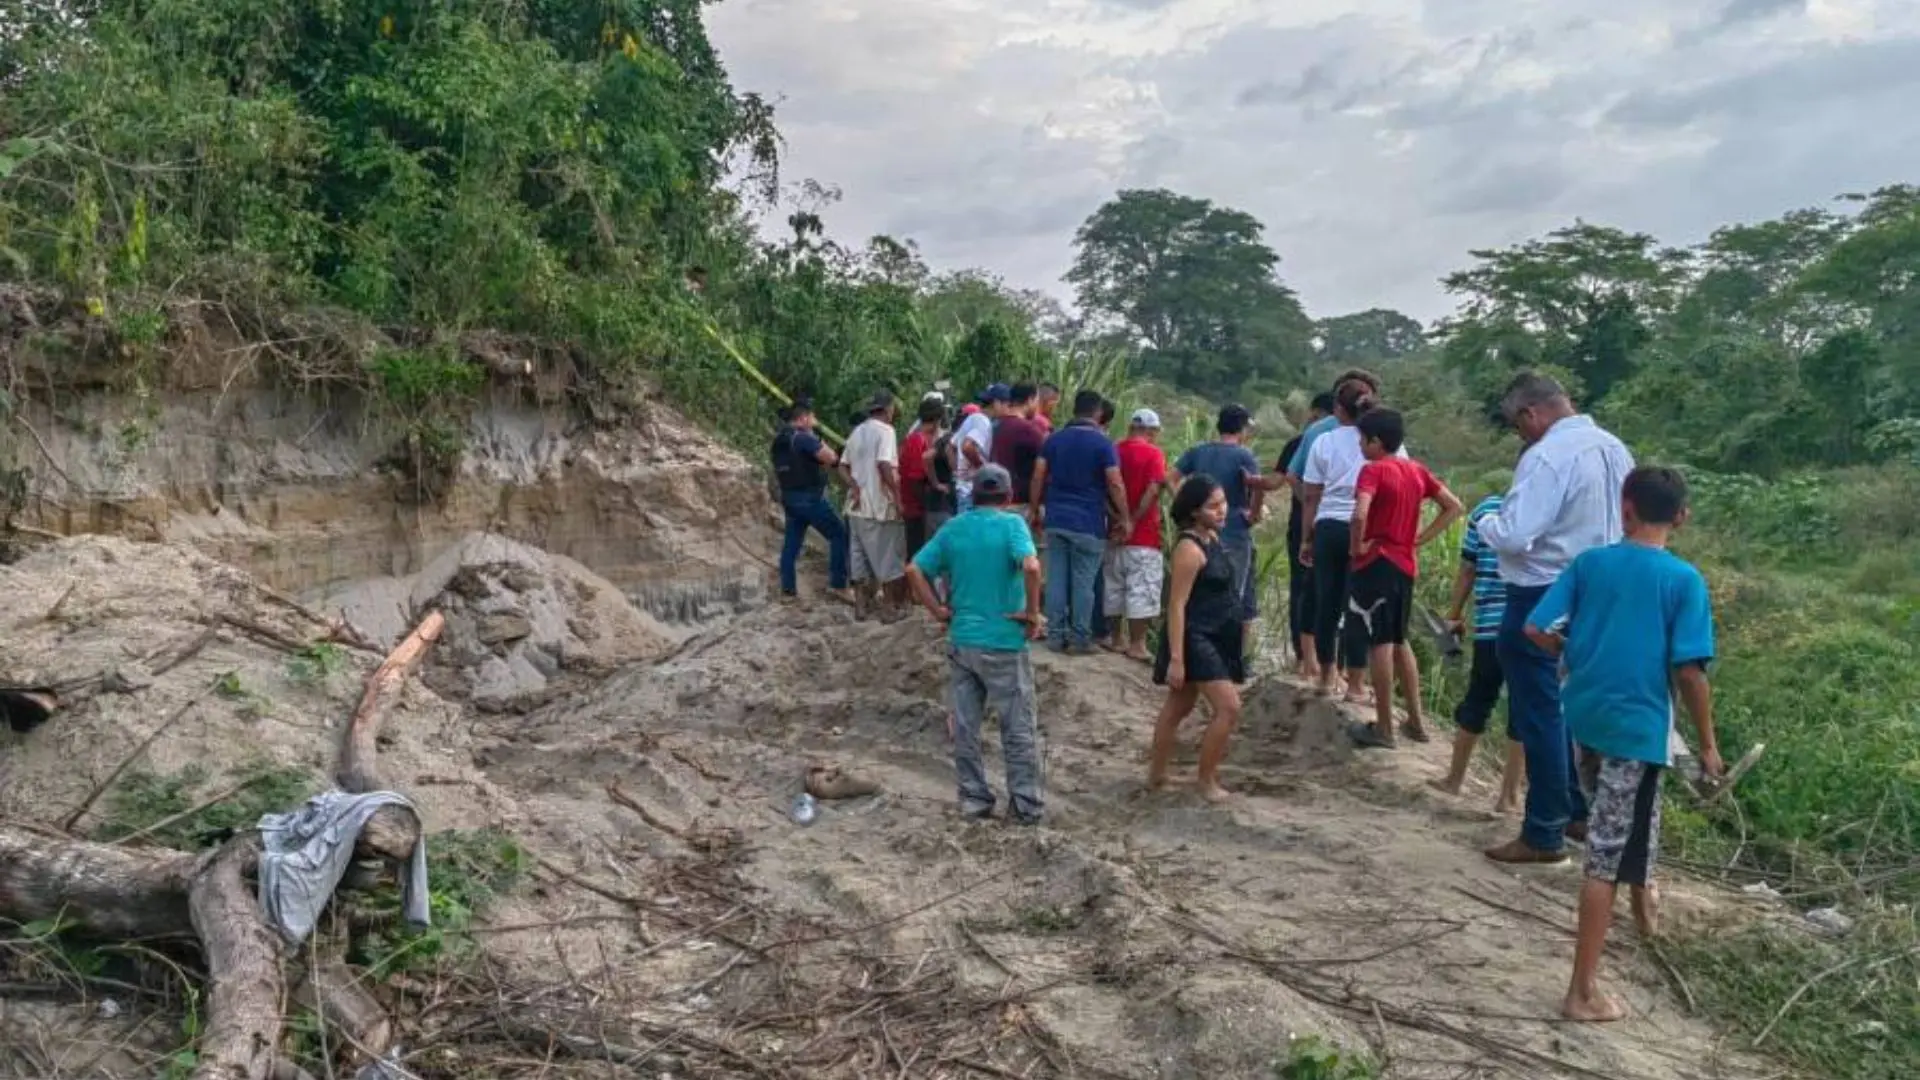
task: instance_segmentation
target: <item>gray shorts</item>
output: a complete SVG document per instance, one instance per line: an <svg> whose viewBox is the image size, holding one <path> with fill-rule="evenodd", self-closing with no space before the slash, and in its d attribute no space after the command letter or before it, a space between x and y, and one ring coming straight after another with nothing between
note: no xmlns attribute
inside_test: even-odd
<svg viewBox="0 0 1920 1080"><path fill-rule="evenodd" d="M906 565L906 537L904 521L883 521L869 518L849 517L851 579L855 581L875 581L885 584L904 578Z"/></svg>
<svg viewBox="0 0 1920 1080"><path fill-rule="evenodd" d="M1579 779L1590 804L1585 876L1610 883L1643 886L1651 884L1658 853L1661 823L1660 780L1663 769L1659 765L1608 756L1580 748Z"/></svg>

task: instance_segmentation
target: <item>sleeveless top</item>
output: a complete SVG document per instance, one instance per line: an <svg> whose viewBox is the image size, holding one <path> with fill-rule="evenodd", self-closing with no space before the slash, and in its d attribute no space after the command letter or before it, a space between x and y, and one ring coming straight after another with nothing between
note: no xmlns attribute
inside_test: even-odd
<svg viewBox="0 0 1920 1080"><path fill-rule="evenodd" d="M1205 554L1206 561L1194 580L1185 609L1186 633L1212 635L1228 625L1237 625L1240 619L1239 608L1235 594L1233 568L1217 536L1210 542L1191 532L1181 532L1179 539L1197 544Z"/></svg>

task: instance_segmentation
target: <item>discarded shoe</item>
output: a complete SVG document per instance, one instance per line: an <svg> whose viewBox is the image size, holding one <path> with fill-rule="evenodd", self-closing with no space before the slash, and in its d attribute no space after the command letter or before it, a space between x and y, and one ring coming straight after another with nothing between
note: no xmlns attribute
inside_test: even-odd
<svg viewBox="0 0 1920 1080"><path fill-rule="evenodd" d="M809 771L806 780L806 791L817 799L830 800L840 800L875 795L881 792L881 786L872 780L844 772L839 766L814 765Z"/></svg>

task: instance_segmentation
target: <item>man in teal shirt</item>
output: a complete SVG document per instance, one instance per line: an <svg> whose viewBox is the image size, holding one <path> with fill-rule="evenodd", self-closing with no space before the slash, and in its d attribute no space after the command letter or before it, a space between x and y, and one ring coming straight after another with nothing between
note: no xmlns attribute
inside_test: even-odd
<svg viewBox="0 0 1920 1080"><path fill-rule="evenodd" d="M955 726L953 742L961 812L970 819L990 818L997 800L986 776L979 740L988 705L999 715L1011 819L1019 824L1038 824L1043 806L1037 742L1034 679L1028 641L1044 638L1046 622L1041 614L1041 571L1030 529L1023 518L1006 510L1013 484L1005 467L983 465L973 478L972 509L951 519L914 557L907 576L920 603L949 628L949 661ZM941 603L930 582L947 576L950 603Z"/></svg>

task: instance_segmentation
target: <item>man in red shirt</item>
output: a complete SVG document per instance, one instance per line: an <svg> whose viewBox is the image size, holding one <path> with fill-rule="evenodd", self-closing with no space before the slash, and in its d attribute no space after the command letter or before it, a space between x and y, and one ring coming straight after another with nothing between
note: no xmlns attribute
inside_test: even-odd
<svg viewBox="0 0 1920 1080"><path fill-rule="evenodd" d="M1142 408L1131 416L1128 436L1115 445L1126 497L1126 519L1114 521L1115 544L1109 548L1104 574L1103 612L1111 619L1111 647L1118 650L1125 641L1125 655L1140 662L1152 662L1146 644L1149 626L1160 614L1164 575L1163 543L1160 504L1168 473L1165 455L1157 444L1162 424L1154 410Z"/></svg>
<svg viewBox="0 0 1920 1080"><path fill-rule="evenodd" d="M930 477L927 470L928 458L934 444L939 439L945 411L944 402L935 395L922 400L918 412L918 422L904 440L899 455L898 471L900 491L900 506L906 529L907 557L909 562L925 543L932 531L928 528L928 500Z"/></svg>
<svg viewBox="0 0 1920 1080"><path fill-rule="evenodd" d="M1375 696L1376 720L1372 726L1356 725L1351 736L1363 747L1392 747L1396 743L1392 694L1396 666L1407 704L1406 736L1418 742L1429 741L1421 715L1417 659L1407 641L1417 571L1417 550L1444 531L1465 512L1460 500L1421 463L1398 455L1404 442L1404 419L1392 409L1376 409L1360 417L1358 425L1364 459L1355 488L1355 507L1351 524L1349 618L1361 621L1369 644L1369 669ZM1424 530L1419 528L1423 502L1436 501L1442 510Z"/></svg>

